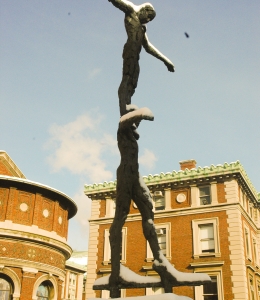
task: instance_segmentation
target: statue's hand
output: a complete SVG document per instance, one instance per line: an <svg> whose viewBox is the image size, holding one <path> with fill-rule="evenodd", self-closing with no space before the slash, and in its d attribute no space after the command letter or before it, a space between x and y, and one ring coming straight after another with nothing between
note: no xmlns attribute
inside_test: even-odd
<svg viewBox="0 0 260 300"><path fill-rule="evenodd" d="M167 67L168 71L173 72L175 71L174 66L171 62L165 62L165 64Z"/></svg>

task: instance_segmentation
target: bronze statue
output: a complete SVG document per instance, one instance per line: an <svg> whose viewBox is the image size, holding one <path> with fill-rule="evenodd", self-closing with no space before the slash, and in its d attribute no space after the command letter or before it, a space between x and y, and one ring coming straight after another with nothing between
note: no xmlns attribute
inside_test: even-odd
<svg viewBox="0 0 260 300"><path fill-rule="evenodd" d="M111 298L116 298L120 297L120 287L123 281L120 277L120 251L122 240L121 231L129 212L131 200L135 202L141 214L142 218L143 233L150 245L154 258L153 268L160 276L165 292L172 292L172 286L189 285L197 285L210 280L209 276L205 274L183 273L176 270L168 261L162 253L159 246L154 224L153 222L154 218L152 198L148 189L139 173L138 156L138 145L137 141L139 137L136 129L142 120L148 120L152 121L154 117L151 111L147 108L139 108L131 103L131 98L135 91L137 85L139 73L139 57L142 45L147 52L164 62L170 72L174 72L174 67L171 61L162 54L148 41L145 24L152 20L156 14L152 5L147 3L137 6L131 2L126 0L107 0L125 13L125 26L128 38L123 51L123 77L118 91L120 112L121 116L117 134L118 145L121 157L121 161L117 170L116 207L115 216L110 231L111 259L112 268L109 283L110 294Z"/></svg>
<svg viewBox="0 0 260 300"><path fill-rule="evenodd" d="M145 3L141 5L135 5L131 2L126 0L107 0L126 14L124 21L127 34L127 41L124 46L123 53L123 77L118 91L120 111L121 116L127 112L127 105L131 104L131 98L134 93L137 86L140 68L139 67L139 58L142 47L143 46L146 52L164 62L170 72L174 72L174 67L173 63L151 44L148 39L146 32L146 25L148 22L153 20L156 14L153 6L149 3Z"/></svg>

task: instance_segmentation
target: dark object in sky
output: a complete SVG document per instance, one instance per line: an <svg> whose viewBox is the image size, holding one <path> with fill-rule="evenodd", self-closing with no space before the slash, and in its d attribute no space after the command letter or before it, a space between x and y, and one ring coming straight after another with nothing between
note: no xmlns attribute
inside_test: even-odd
<svg viewBox="0 0 260 300"><path fill-rule="evenodd" d="M187 38L189 38L189 34L186 32L184 33Z"/></svg>
<svg viewBox="0 0 260 300"><path fill-rule="evenodd" d="M70 15L70 12L67 14Z"/></svg>

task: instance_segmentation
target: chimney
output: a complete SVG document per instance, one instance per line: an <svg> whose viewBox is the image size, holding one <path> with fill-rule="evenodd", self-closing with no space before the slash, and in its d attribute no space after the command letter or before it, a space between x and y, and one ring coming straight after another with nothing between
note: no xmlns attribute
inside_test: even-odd
<svg viewBox="0 0 260 300"><path fill-rule="evenodd" d="M188 170L195 168L196 168L196 161L193 159L189 160L187 160L181 161L179 162L180 166L180 169L184 171L186 169L190 169Z"/></svg>

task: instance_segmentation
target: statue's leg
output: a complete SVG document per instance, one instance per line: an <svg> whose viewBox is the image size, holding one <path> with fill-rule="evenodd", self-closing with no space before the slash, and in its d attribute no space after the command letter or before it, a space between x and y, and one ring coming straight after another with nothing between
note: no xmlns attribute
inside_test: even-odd
<svg viewBox="0 0 260 300"><path fill-rule="evenodd" d="M132 56L129 58L125 58L123 64L123 76L118 91L119 102L120 114L121 116L128 112L126 110L126 105L132 104L131 103L131 98L135 92L135 89L137 86L138 79L140 70L139 66L138 59L137 57L132 57Z"/></svg>
<svg viewBox="0 0 260 300"><path fill-rule="evenodd" d="M120 290L118 286L120 280L119 276L120 272L120 255L122 240L122 229L130 209L131 197L129 193L127 193L127 189L119 189L123 192L117 191L116 206L115 216L112 224L110 228L110 234L111 258L111 263L112 267L111 274L109 282L110 286L110 298L116 298L120 297Z"/></svg>
<svg viewBox="0 0 260 300"><path fill-rule="evenodd" d="M159 247L157 236L153 222L154 216L152 209L152 200L149 191L140 175L139 182L135 186L133 199L138 207L142 216L143 231L145 237L149 243L154 256L154 261L153 268L160 276L162 284L166 293L172 293L172 286L183 286L187 285L191 286L200 285L211 281L209 276L206 274L180 272L176 270L163 254L160 250Z"/></svg>
<svg viewBox="0 0 260 300"><path fill-rule="evenodd" d="M153 220L154 220L154 214L152 210L153 208L152 199L150 195L149 189L144 184L135 186L134 202L135 202L142 216L142 220L143 232L146 239L149 243L151 249L155 260L161 261L161 257L163 254L161 253L155 228ZM165 293L172 293L172 286L170 282L162 274L158 273L160 275L162 283Z"/></svg>

